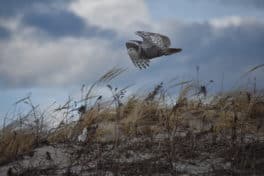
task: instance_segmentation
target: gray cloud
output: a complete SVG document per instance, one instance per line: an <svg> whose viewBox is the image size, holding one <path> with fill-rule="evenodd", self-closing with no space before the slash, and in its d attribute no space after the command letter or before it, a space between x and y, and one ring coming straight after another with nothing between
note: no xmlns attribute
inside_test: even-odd
<svg viewBox="0 0 264 176"><path fill-rule="evenodd" d="M24 87L53 85L57 86L87 83L100 75L115 65L123 66L124 67L129 66L130 70L125 77L120 83L124 84L129 83L134 83L138 85L145 84L153 84L163 80L167 80L176 77L183 79L190 79L195 77L195 68L198 64L201 69L201 79L206 81L212 79L216 81L216 90L219 85L223 72L225 75L226 86L231 87L241 74L249 68L262 63L264 55L263 50L264 26L263 22L256 20L236 17L201 23L184 23L177 21L164 22L151 24L149 20L143 21L147 26L151 26L158 32L166 34L171 37L173 46L183 48L183 51L179 54L154 60L149 69L141 71L135 69L126 53L124 45L128 35L122 35L122 30L136 37L133 33L137 23L141 20L141 16L149 16L142 10L142 15L137 15L137 18L129 21L125 27L121 26L115 21L110 21L108 25L104 23L104 16L98 16L96 11L85 13L90 7L86 6L79 15L76 7L81 7L82 3L87 2L82 0L72 11L61 10L52 12L49 8L45 8L39 11L31 10L24 14L17 28L13 29L9 40L4 42L0 41L0 80L2 87ZM91 15L99 18L99 20L93 19L90 25ZM121 15L119 21L125 20L127 16ZM118 9L125 15L128 11ZM105 9L114 9L111 4ZM94 3L98 9L101 4ZM116 35L116 33L121 33L121 37ZM133 29L128 28L133 24ZM263 74L259 72L258 77ZM85 19L85 25L82 23Z"/></svg>
<svg viewBox="0 0 264 176"><path fill-rule="evenodd" d="M151 18L150 18L147 6L146 7L145 1L141 0L130 0L126 1L122 0L109 0L105 1L99 0L101 1L87 0L77 0L70 3L69 8L70 11L79 16L86 22L87 22L88 26L91 25L97 26L103 29L107 29L112 30L117 32L119 36L131 36L131 32L132 33L140 28L151 28L152 24Z"/></svg>
<svg viewBox="0 0 264 176"><path fill-rule="evenodd" d="M27 14L23 16L22 23L27 26L33 26L38 28L46 32L51 35L56 37L68 35L79 35L83 34L85 27L85 26L81 18L78 17L73 14L66 11L59 10L55 11L51 11L39 13L35 11L28 13Z"/></svg>
<svg viewBox="0 0 264 176"><path fill-rule="evenodd" d="M44 4L39 1L29 1L25 4L21 3L16 4L12 1L4 5L15 13L6 14L1 16L10 16L7 21L3 19L0 23L8 28L11 38L6 41L0 41L0 50L1 54L0 61L0 77L1 87L8 87L16 88L21 87L44 86L48 85L55 86L78 84L93 80L94 77L103 73L114 66L126 63L127 60L123 59L125 55L124 40L124 35L117 36L115 30L106 28L101 25L97 25L96 23L90 24L89 20L85 19L85 25L83 22L83 17L75 14L66 7L64 8L52 3L54 1L48 1ZM109 5L108 10L113 11L120 6L115 0L115 6ZM122 13L126 14L126 10L119 9ZM98 11L93 11L95 16ZM130 4L136 4L131 1ZM21 15L16 16L18 13ZM123 20L122 14L120 14Z"/></svg>
<svg viewBox="0 0 264 176"><path fill-rule="evenodd" d="M10 19L17 16L22 16L21 23L26 26L30 26L38 28L41 31L48 36L57 38L66 36L87 37L107 37L111 38L116 35L114 31L110 30L103 29L95 25L90 24L82 18L71 12L68 8L69 3L74 2L71 0L65 0L67 1L60 0L56 1L50 0L43 1L39 0L33 0L21 1L11 0L1 4L0 11L0 18L4 19L6 18ZM3 35L8 35L8 31L4 31L1 27L0 32L0 37L3 37Z"/></svg>
<svg viewBox="0 0 264 176"><path fill-rule="evenodd" d="M114 31L102 29L96 26L90 25L86 23L84 23L83 19L78 16L77 16L71 12L64 10L57 10L55 11L51 9L48 10L43 12L39 12L36 10L27 13L23 16L22 21L23 25L36 27L37 28L44 32L48 35L55 38L60 37L72 36L79 37L98 37L103 38L105 37L111 39L114 35L115 37L115 33Z"/></svg>
<svg viewBox="0 0 264 176"><path fill-rule="evenodd" d="M40 0L27 0L23 1L11 0L7 0L9 1L2 2L0 8L0 16L3 17L7 17L14 16L18 14L24 13L29 10L32 10L34 7L43 5L44 6L57 6L57 7L61 6L65 6L66 4L71 2L73 0L55 0L57 1L51 0L44 0L46 1Z"/></svg>
<svg viewBox="0 0 264 176"><path fill-rule="evenodd" d="M163 57L152 61L150 69L140 71L135 69L126 53L124 45L125 39L116 40L117 45L111 40L96 38L92 39L86 38L67 38L54 41L43 41L38 38L24 38L23 32L17 39L10 41L4 45L0 46L2 56L0 59L0 80L5 83L4 86L15 87L39 86L52 85L69 85L86 83L94 79L112 67L117 65L125 67L129 66L130 70L119 83L125 84L151 85L163 80L168 80L175 77L182 79L190 79L195 78L195 68L198 64L201 69L200 78L205 82L212 79L215 80L214 90L219 90L223 72L225 76L225 84L226 88L230 88L235 85L234 81L238 80L241 75L249 69L256 65L263 63L264 53L262 46L264 46L264 24L260 21L248 19L231 19L227 18L216 22L194 23L181 23L176 21L168 23L164 22L158 25L157 31L166 34L171 38L173 46L183 48L182 53L168 57ZM259 86L263 86L263 72L258 72L256 75L260 83Z"/></svg>
<svg viewBox="0 0 264 176"><path fill-rule="evenodd" d="M5 44L0 44L0 50L1 54L0 61L0 79L3 84L0 86L9 87L17 87L48 86L56 86L80 84L93 80L94 77L101 74L115 65L124 63L124 60L120 60L122 53L119 49L114 49L109 41L98 39L87 39L69 38L57 40L56 42L32 38L24 38L22 34L18 38L7 42Z"/></svg>
<svg viewBox="0 0 264 176"><path fill-rule="evenodd" d="M9 30L0 26L0 39L8 39L10 36L10 34Z"/></svg>

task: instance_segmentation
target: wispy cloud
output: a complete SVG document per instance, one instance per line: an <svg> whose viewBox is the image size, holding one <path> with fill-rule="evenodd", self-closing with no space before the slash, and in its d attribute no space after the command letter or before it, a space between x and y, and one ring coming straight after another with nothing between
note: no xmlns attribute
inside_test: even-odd
<svg viewBox="0 0 264 176"><path fill-rule="evenodd" d="M145 28L146 30L150 28L151 23L151 19L149 15L148 9L144 1L140 0L130 0L126 1L120 0L101 0L97 1L89 0L76 0L71 3L69 7L70 10L77 15L78 15L84 19L88 25L94 25L102 28L103 29L107 29L116 31L121 36L128 35L136 30L140 29Z"/></svg>

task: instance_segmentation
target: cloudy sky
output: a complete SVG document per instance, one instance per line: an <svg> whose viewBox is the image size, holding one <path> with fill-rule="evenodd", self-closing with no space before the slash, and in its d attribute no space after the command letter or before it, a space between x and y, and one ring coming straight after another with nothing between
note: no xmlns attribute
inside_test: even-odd
<svg viewBox="0 0 264 176"><path fill-rule="evenodd" d="M233 88L245 80L240 79L241 75L249 69L264 62L264 0L258 0L125 0L21 0L2 0L0 8L0 118L5 114L15 101L31 93L35 102L46 105L55 101L62 102L69 96L73 96L79 91L82 84L89 85L101 75L114 66L128 68L127 72L121 76L117 82L113 83L120 86L135 85L131 90L136 90L157 84L161 81L168 81L173 78L180 80L187 80L195 78L195 67L200 66L200 79L204 81L214 80L211 91L219 91L221 87L221 80L224 79L224 86L226 90ZM129 39L136 39L134 32L138 30L142 30L162 33L170 37L173 46L184 48L179 54L154 60L148 70L139 70L135 68L127 55L124 43ZM258 88L264 88L264 73L263 69L244 79L250 83L252 78L256 76Z"/></svg>

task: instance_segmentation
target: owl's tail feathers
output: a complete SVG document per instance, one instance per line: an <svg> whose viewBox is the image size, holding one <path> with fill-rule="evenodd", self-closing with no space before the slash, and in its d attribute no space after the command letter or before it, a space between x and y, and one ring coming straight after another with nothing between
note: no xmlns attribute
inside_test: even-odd
<svg viewBox="0 0 264 176"><path fill-rule="evenodd" d="M169 55L180 52L183 50L180 48L169 48L165 51L165 55Z"/></svg>

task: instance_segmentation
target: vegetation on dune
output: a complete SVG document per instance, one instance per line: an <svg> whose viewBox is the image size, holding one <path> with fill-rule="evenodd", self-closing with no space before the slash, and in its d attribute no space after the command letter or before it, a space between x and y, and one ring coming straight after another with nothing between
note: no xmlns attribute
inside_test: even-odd
<svg viewBox="0 0 264 176"><path fill-rule="evenodd" d="M105 171L130 175L142 173L147 174L168 172L173 175L186 172L174 164L191 159L207 157L223 158L226 163L230 163L230 167L224 168L214 167L211 172L225 175L254 173L261 175L264 171L262 167L264 155L264 93L256 90L238 90L217 95L205 102L207 93L206 86L195 86L194 81L183 81L174 85L182 87L177 99L172 104L168 103L171 98L163 83L157 85L144 96L127 96L126 92L129 87L119 89L111 85L110 81L121 74L126 70L118 68L114 68L105 74L87 89L86 93L82 87L82 99L75 101L70 99L62 106L55 108L49 112L41 111L39 107L32 104L29 96L16 103L27 103L31 108L29 112L8 125L6 124L1 131L0 142L0 164L4 165L17 159L22 155L30 153L36 148L45 145L53 145L66 144L70 146L79 144L82 148L75 153L80 158L87 158L80 162L75 158L79 165L90 161L87 156L93 156L97 166L92 168L94 172ZM146 156L143 154L149 153L150 157L146 157L144 161L130 162L125 163L121 158L125 156L129 159L128 151L141 152L141 156ZM50 118L54 112L61 112L63 119L57 126L51 128L45 125L45 118ZM112 98L106 100L100 95L93 95L93 91L99 85L105 85L112 94ZM78 137L86 127L87 131L86 139L78 142ZM250 70L246 75L263 66L261 65ZM72 115L78 111L78 118L73 120ZM25 124L26 119L31 119L30 123ZM106 145L113 146L108 149Z"/></svg>

